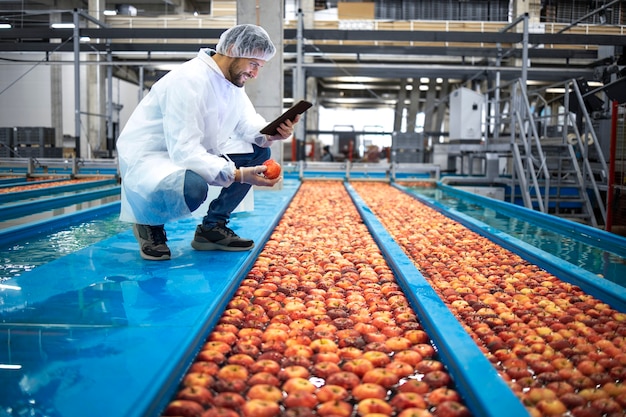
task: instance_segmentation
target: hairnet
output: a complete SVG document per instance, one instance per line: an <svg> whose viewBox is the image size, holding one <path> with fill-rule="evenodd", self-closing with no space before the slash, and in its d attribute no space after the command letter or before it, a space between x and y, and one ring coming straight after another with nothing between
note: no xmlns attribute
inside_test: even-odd
<svg viewBox="0 0 626 417"><path fill-rule="evenodd" d="M274 56L276 49L267 32L262 28L258 26L250 24L241 24L233 27L222 33L216 47L217 53L227 56L237 58L252 58L267 61Z"/></svg>

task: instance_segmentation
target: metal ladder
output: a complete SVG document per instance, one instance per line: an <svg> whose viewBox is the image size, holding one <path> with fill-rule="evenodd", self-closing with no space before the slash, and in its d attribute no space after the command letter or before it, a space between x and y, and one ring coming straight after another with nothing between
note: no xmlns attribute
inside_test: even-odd
<svg viewBox="0 0 626 417"><path fill-rule="evenodd" d="M512 84L508 116L513 164L511 201L517 198L516 190L518 190L525 207L535 210L581 221L598 228L598 215L604 225L606 221L606 210L601 190L607 183L607 166L579 87L575 80L568 81L564 84L565 122L561 129L561 136L550 137L545 134L549 123L541 123L542 116L534 112L526 90L519 81ZM576 115L569 110L569 100L576 100L584 131L582 135L576 126ZM543 99L541 94L532 93L534 103L539 104ZM595 160L593 164L589 157L592 153Z"/></svg>

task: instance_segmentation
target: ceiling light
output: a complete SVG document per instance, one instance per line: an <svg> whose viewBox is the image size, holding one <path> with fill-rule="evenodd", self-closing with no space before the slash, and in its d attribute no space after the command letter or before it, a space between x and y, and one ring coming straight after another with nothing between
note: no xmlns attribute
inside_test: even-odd
<svg viewBox="0 0 626 417"><path fill-rule="evenodd" d="M49 27L56 29L72 29L75 27L73 23L54 23Z"/></svg>
<svg viewBox="0 0 626 417"><path fill-rule="evenodd" d="M9 29L13 27L10 24L0 23L0 29Z"/></svg>
<svg viewBox="0 0 626 417"><path fill-rule="evenodd" d="M117 15L117 11L115 10L104 10L103 14L106 16L113 16Z"/></svg>

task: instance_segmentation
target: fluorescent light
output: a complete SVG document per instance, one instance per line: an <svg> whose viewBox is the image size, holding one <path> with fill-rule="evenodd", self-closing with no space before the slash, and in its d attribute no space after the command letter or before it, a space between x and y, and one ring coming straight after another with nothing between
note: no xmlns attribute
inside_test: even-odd
<svg viewBox="0 0 626 417"><path fill-rule="evenodd" d="M20 365L2 364L0 364L0 369L14 370L18 370L22 368L22 366Z"/></svg>
<svg viewBox="0 0 626 417"><path fill-rule="evenodd" d="M12 28L11 24L0 23L0 29L8 29Z"/></svg>
<svg viewBox="0 0 626 417"><path fill-rule="evenodd" d="M79 38L79 41L83 43L87 43L90 42L90 37L86 36L83 36Z"/></svg>
<svg viewBox="0 0 626 417"><path fill-rule="evenodd" d="M51 28L58 29L72 29L75 27L73 23L53 23L52 25L51 23Z"/></svg>
<svg viewBox="0 0 626 417"><path fill-rule="evenodd" d="M117 15L117 11L115 10L106 10L102 13L106 16L113 16Z"/></svg>

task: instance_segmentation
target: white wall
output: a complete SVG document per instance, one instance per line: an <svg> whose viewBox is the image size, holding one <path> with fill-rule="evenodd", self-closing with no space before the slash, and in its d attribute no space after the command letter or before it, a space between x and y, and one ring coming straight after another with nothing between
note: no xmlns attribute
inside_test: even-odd
<svg viewBox="0 0 626 417"><path fill-rule="evenodd" d="M13 53L5 55L0 55L0 127L33 126L52 127L51 106L53 105L51 95L51 64L45 61L45 54L39 53ZM61 65L62 71L62 107L63 135L75 136L74 74L73 53L57 54L63 62L54 65ZM113 78L113 103L123 105L118 118L115 114L113 120L119 120L120 128L124 126L138 102L138 86ZM86 65L81 65L81 111L85 112L87 87L85 81ZM85 133L86 129L83 125L81 135ZM82 123L86 123L83 116ZM107 113L104 108L103 114Z"/></svg>

